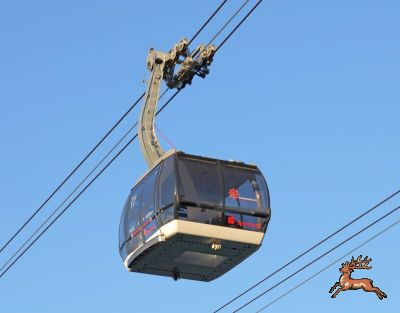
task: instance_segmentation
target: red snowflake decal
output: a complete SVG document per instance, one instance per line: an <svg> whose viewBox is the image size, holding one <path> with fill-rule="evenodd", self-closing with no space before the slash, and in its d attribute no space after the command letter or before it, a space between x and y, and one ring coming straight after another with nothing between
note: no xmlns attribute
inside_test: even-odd
<svg viewBox="0 0 400 313"><path fill-rule="evenodd" d="M229 196L233 199L238 199L239 195L238 191L234 188L231 188L229 191Z"/></svg>

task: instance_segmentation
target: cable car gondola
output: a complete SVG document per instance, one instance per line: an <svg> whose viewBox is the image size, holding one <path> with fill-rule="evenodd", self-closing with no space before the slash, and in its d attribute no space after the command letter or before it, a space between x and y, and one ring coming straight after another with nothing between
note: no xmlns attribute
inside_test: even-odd
<svg viewBox="0 0 400 313"><path fill-rule="evenodd" d="M210 281L221 276L257 250L261 245L271 215L268 189L264 178L257 166L240 162L226 161L206 157L190 155L183 152L171 150L165 153L159 145L154 129L154 118L162 79L166 80L168 86L181 87L192 79L195 72L208 73L207 67L212 61L212 52L215 46L204 48L199 47L197 52L202 51L197 59L193 59L187 47L187 40L183 39L168 53L150 50L147 60L148 67L151 72L138 126L138 134L142 152L150 168L136 183L130 193L124 207L120 223L119 242L119 250L125 266L129 271L150 274L202 281ZM182 66L177 74L171 74L172 63L180 56L186 57L182 63L186 63L193 67Z"/></svg>
<svg viewBox="0 0 400 313"><path fill-rule="evenodd" d="M210 281L220 276L235 266L259 248L265 234L270 216L268 189L262 174L256 166L190 155L170 149L150 171L150 170L137 182L126 200L120 224L120 254L128 271L204 281Z"/></svg>

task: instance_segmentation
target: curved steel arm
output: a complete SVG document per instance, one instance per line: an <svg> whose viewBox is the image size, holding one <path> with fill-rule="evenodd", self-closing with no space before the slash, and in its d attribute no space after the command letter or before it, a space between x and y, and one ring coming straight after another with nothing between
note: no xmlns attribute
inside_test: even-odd
<svg viewBox="0 0 400 313"><path fill-rule="evenodd" d="M170 88L183 88L188 84L190 85L195 74L203 78L207 75L209 71L207 67L211 64L216 48L214 45L205 47L201 44L191 55L188 46L188 39L181 39L181 41L172 48L168 53L157 51L150 49L147 58L147 66L151 73L148 83L138 124L138 133L141 150L149 167L152 168L160 157L165 153L161 147L155 132L154 122L162 80L166 80L166 85ZM181 67L175 74L175 64L181 65ZM196 54L201 51L199 57L195 58ZM184 59L180 60L181 55Z"/></svg>
<svg viewBox="0 0 400 313"><path fill-rule="evenodd" d="M159 143L155 132L154 121L162 81L164 74L165 63L171 60L171 54L152 50L150 50L147 59L147 66L151 73L150 79L149 79L141 112L138 125L138 133L141 150L149 167L152 168L156 162L164 153L164 152Z"/></svg>

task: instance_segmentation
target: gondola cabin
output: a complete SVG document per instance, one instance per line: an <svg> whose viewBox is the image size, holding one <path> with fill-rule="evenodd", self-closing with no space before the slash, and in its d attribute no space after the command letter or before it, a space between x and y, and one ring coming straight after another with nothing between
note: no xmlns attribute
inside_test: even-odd
<svg viewBox="0 0 400 313"><path fill-rule="evenodd" d="M219 277L241 262L258 249L261 245L271 215L268 189L262 174L256 166L237 162L224 161L210 158L190 155L170 150L161 157L156 165L142 176L131 191L125 204L120 223L119 250L125 266L129 271L170 277L204 281L210 281Z"/></svg>

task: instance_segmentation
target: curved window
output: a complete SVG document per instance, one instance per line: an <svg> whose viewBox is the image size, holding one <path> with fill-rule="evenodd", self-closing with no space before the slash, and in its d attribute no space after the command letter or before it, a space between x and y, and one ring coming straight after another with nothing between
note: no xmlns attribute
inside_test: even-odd
<svg viewBox="0 0 400 313"><path fill-rule="evenodd" d="M174 170L173 172L174 166L174 156L168 158L163 162L163 166L161 172L159 182L159 193L160 209L164 208L169 205L174 203Z"/></svg>
<svg viewBox="0 0 400 313"><path fill-rule="evenodd" d="M120 221L119 236L119 242L120 254L123 259L125 259L127 255L126 247L125 247L124 243L126 239L125 238L125 225L124 210Z"/></svg>
<svg viewBox="0 0 400 313"><path fill-rule="evenodd" d="M248 211L254 213L265 213L268 206L268 195L265 184L260 174L254 171L251 171L247 169L242 169L235 167L231 167L223 166L222 169L225 182L225 188L224 192L225 200L225 205L227 209L234 208L244 211Z"/></svg>
<svg viewBox="0 0 400 313"><path fill-rule="evenodd" d="M175 194L174 181L174 161L175 157L171 156L164 161L161 170L159 181L158 196L159 194L159 208L162 209L169 207L169 208L162 211L159 216L159 222L161 226L166 224L174 219L174 206L173 208Z"/></svg>
<svg viewBox="0 0 400 313"><path fill-rule="evenodd" d="M137 199L141 197L141 192L143 185L141 184L131 191L125 203L123 211L120 222L119 240L120 244L120 255L124 258L129 254L132 247L132 245L127 243L131 240L128 240L136 229L138 229L138 223L139 209Z"/></svg>
<svg viewBox="0 0 400 313"><path fill-rule="evenodd" d="M222 183L218 166L216 163L202 162L192 159L178 159L178 190L181 201L184 205L185 201L187 204L194 203L197 207L201 203L214 205L218 206L222 206Z"/></svg>
<svg viewBox="0 0 400 313"><path fill-rule="evenodd" d="M156 211L155 200L155 191L158 173L159 173L159 165L137 185L134 187L129 195L124 208L120 224L120 253L123 259L142 245L146 239L156 232L158 228L154 219L153 219Z"/></svg>
<svg viewBox="0 0 400 313"><path fill-rule="evenodd" d="M143 187L143 182L142 182L133 189L127 201L127 206L125 218L126 220L125 222L127 234L127 239L130 238L126 243L127 254L137 249L139 246L143 244L143 240L142 235L140 231L140 207L142 195Z"/></svg>
<svg viewBox="0 0 400 313"><path fill-rule="evenodd" d="M119 248L121 249L127 237L126 235L125 218L125 214L128 200L126 200L122 213L120 221L119 232ZM128 198L129 200L129 197Z"/></svg>
<svg viewBox="0 0 400 313"><path fill-rule="evenodd" d="M150 173L146 179L144 187L142 199L141 204L142 202L141 211L141 223L143 231L144 237L146 239L150 237L157 229L156 221L153 218L155 214L155 190L157 178L159 171L159 166Z"/></svg>

